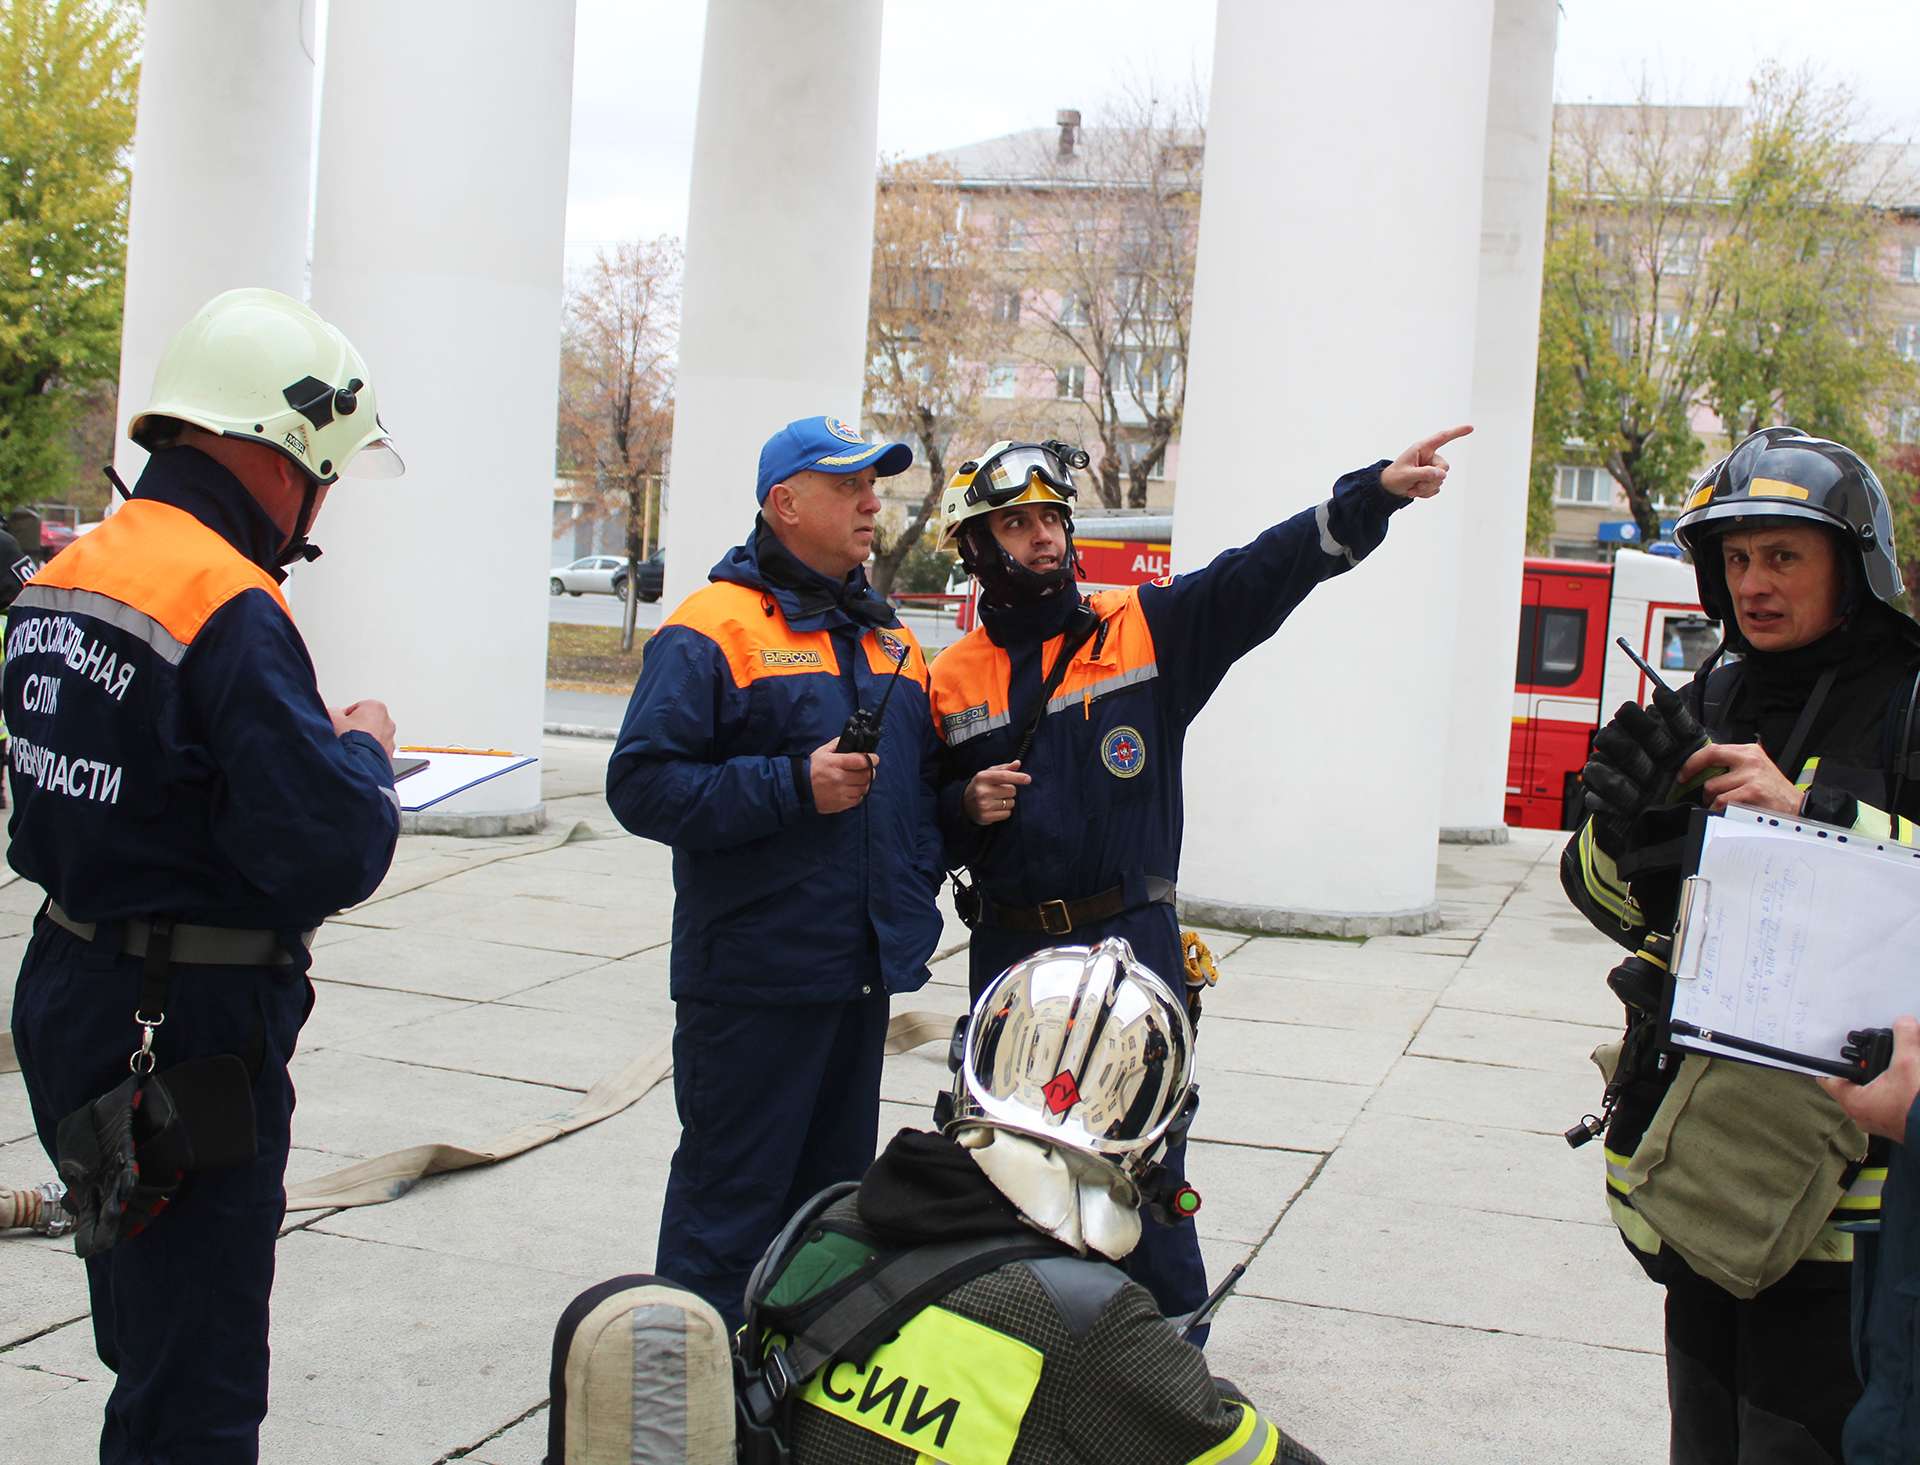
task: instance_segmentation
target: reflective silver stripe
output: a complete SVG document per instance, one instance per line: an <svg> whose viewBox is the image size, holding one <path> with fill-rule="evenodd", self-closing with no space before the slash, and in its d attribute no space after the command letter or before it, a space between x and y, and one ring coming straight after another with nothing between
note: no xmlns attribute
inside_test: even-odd
<svg viewBox="0 0 1920 1465"><path fill-rule="evenodd" d="M1842 1205L1847 1201L1873 1200L1876 1204L1880 1201L1887 1173L1884 1168L1876 1167L1862 1170L1844 1194Z"/></svg>
<svg viewBox="0 0 1920 1465"><path fill-rule="evenodd" d="M1011 719L1009 712L993 715L968 723L960 729L945 733L948 746L956 746L978 736L1009 724Z"/></svg>
<svg viewBox="0 0 1920 1465"><path fill-rule="evenodd" d="M80 614L105 622L144 641L164 660L178 666L188 648L149 615L100 592L28 584L14 601L14 609L40 609L55 613Z"/></svg>
<svg viewBox="0 0 1920 1465"><path fill-rule="evenodd" d="M1218 1465L1251 1465L1262 1458L1268 1448L1274 1432L1274 1425L1255 1413L1255 1428L1247 1442L1234 1452L1220 1461Z"/></svg>
<svg viewBox="0 0 1920 1465"><path fill-rule="evenodd" d="M1329 500L1322 503L1315 511L1315 521L1319 532L1320 546L1323 552L1331 557L1343 557L1350 566L1359 563L1353 553L1332 535L1330 527L1330 510L1333 502Z"/></svg>
<svg viewBox="0 0 1920 1465"><path fill-rule="evenodd" d="M1606 1160L1606 1170L1609 1180L1617 1181L1621 1188L1630 1190L1633 1186L1628 1173L1628 1164L1624 1161L1617 1161L1609 1155Z"/></svg>
<svg viewBox="0 0 1920 1465"><path fill-rule="evenodd" d="M391 802L397 812L404 812L400 798L396 790L389 788L381 787L379 792Z"/></svg>
<svg viewBox="0 0 1920 1465"><path fill-rule="evenodd" d="M1150 664L1056 696L1048 704L1047 711L1049 715L1094 699L1127 686L1157 678L1157 664Z"/></svg>

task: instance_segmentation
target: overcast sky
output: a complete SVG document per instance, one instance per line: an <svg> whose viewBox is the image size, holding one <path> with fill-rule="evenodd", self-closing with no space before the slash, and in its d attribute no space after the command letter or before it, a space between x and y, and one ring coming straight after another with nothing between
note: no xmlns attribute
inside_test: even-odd
<svg viewBox="0 0 1920 1465"><path fill-rule="evenodd" d="M1078 106L1092 123L1103 101L1131 79L1170 89L1205 81L1212 59L1214 5L1202 0L886 0L878 139L883 153L922 153L1051 122L1057 108ZM1737 101L1755 68L1770 57L1813 66L1825 77L1853 85L1877 128L1920 141L1920 0L1563 0L1556 68L1556 99L1563 101L1631 101L1644 74L1655 95L1677 102ZM578 0L574 116L568 224L569 264L585 263L599 242L684 231L705 6L697 0Z"/></svg>

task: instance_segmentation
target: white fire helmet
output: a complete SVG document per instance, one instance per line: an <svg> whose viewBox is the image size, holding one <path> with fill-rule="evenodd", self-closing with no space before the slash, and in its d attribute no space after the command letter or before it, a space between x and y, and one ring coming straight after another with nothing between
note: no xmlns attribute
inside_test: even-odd
<svg viewBox="0 0 1920 1465"><path fill-rule="evenodd" d="M398 477L405 469L387 438L365 362L346 336L301 302L267 288L230 289L212 299L171 339L160 361L149 402L129 423L128 437L150 450L166 439L168 418L220 435L263 442L291 460L317 485L332 484L343 472L357 477Z"/></svg>

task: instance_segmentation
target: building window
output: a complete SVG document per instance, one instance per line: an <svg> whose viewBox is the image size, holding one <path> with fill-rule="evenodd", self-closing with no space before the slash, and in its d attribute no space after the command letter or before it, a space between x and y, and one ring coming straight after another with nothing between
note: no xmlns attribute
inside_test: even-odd
<svg viewBox="0 0 1920 1465"><path fill-rule="evenodd" d="M1892 441L1900 443L1920 443L1920 405L1907 404L1896 408L1892 415L1889 433Z"/></svg>
<svg viewBox="0 0 1920 1465"><path fill-rule="evenodd" d="M1612 348L1617 357L1626 358L1631 355L1633 339L1633 321L1626 311L1617 311L1612 314L1610 324L1610 336Z"/></svg>
<svg viewBox="0 0 1920 1465"><path fill-rule="evenodd" d="M1920 243L1898 245L1897 258L1897 276L1901 281L1911 283L1920 282Z"/></svg>
<svg viewBox="0 0 1920 1465"><path fill-rule="evenodd" d="M993 299L992 317L995 322L1006 324L1017 323L1020 317L1021 303L1021 292L1018 288L997 292Z"/></svg>
<svg viewBox="0 0 1920 1465"><path fill-rule="evenodd" d="M1135 465L1147 457L1151 446L1148 442L1136 440L1124 440L1118 445L1125 472L1130 475ZM1163 451L1146 475L1149 481L1162 481L1165 476L1165 452Z"/></svg>
<svg viewBox="0 0 1920 1465"><path fill-rule="evenodd" d="M984 395L991 398L1012 398L1016 393L1017 365L1002 363L989 368Z"/></svg>
<svg viewBox="0 0 1920 1465"><path fill-rule="evenodd" d="M1661 241L1661 270L1665 275L1684 276L1694 274L1698 268L1700 253L1700 237L1693 235L1682 235Z"/></svg>
<svg viewBox="0 0 1920 1465"><path fill-rule="evenodd" d="M1082 326L1088 324L1090 317L1087 296L1081 291L1070 291L1063 299L1059 316L1059 324L1071 326Z"/></svg>
<svg viewBox="0 0 1920 1465"><path fill-rule="evenodd" d="M1913 361L1920 360L1920 321L1904 321L1895 326L1891 343L1895 352L1905 360Z"/></svg>
<svg viewBox="0 0 1920 1465"><path fill-rule="evenodd" d="M1010 252L1021 252L1028 248L1027 225L1021 218L1009 216L1003 222L1001 243L1004 249Z"/></svg>
<svg viewBox="0 0 1920 1465"><path fill-rule="evenodd" d="M1656 348L1662 352L1685 348L1693 333L1693 324L1679 310L1668 310L1659 312L1656 320L1657 330Z"/></svg>
<svg viewBox="0 0 1920 1465"><path fill-rule="evenodd" d="M1063 400L1079 400L1085 398L1086 376L1086 368L1083 363L1058 367L1056 371L1056 398Z"/></svg>
<svg viewBox="0 0 1920 1465"><path fill-rule="evenodd" d="M1556 490L1556 503L1567 505L1604 507L1612 501L1613 479L1603 468L1564 465L1558 468Z"/></svg>

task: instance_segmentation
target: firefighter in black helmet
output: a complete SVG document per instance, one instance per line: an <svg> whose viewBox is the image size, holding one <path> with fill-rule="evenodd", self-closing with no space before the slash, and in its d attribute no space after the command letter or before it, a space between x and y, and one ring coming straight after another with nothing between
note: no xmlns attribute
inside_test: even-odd
<svg viewBox="0 0 1920 1465"><path fill-rule="evenodd" d="M1785 426L1749 435L1696 482L1675 531L1695 566L1702 606L1725 627L1723 643L1679 693L1656 692L1649 708L1627 703L1598 735L1583 775L1588 816L1562 855L1562 882L1575 906L1632 953L1608 978L1628 1012L1600 1116L1569 1133L1573 1142L1605 1132L1607 1202L1630 1250L1666 1292L1666 1336L1673 1461L1782 1465L1840 1460L1842 1423L1860 1392L1849 1341L1849 1274L1858 1223L1875 1221L1886 1160L1805 1077L1693 1056L1661 1059L1655 1021L1677 911L1680 856L1690 809L1735 804L1772 809L1911 844L1920 810L1920 782L1906 776L1920 682L1920 627L1889 604L1902 588L1886 494L1871 468L1849 448ZM1634 1203L1662 1154L1670 1187L1680 1166L1696 1201L1676 1207L1669 1189L1658 1230ZM1753 1143L1707 1143L1723 1121Z"/></svg>

